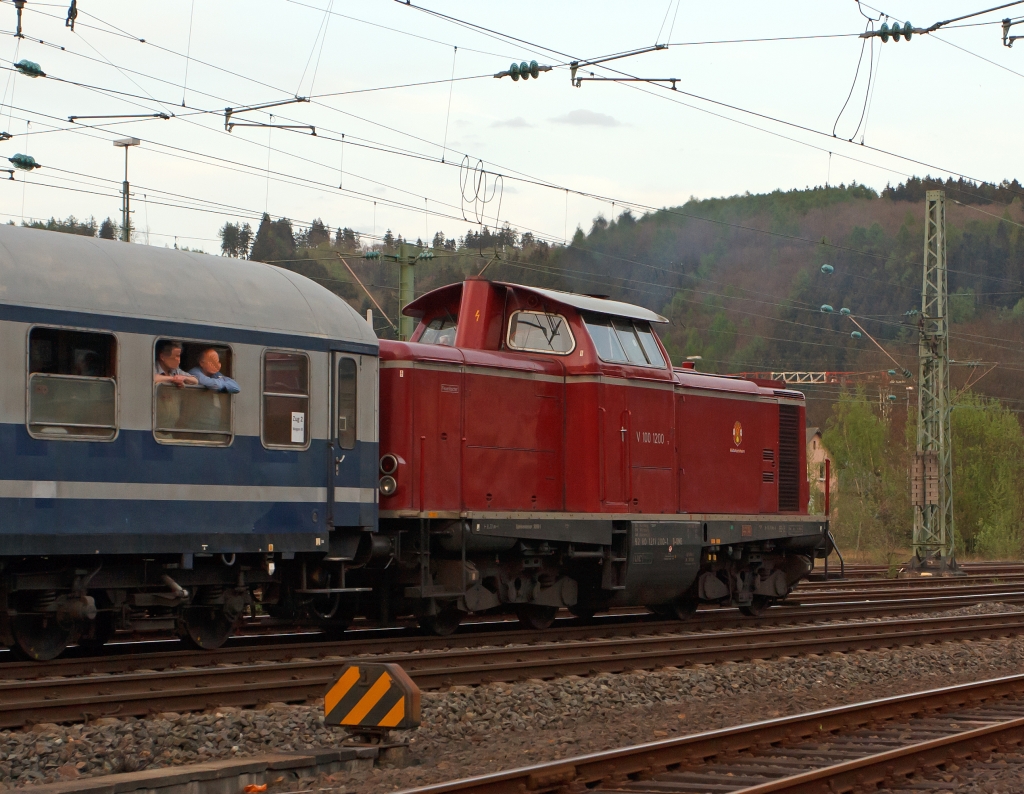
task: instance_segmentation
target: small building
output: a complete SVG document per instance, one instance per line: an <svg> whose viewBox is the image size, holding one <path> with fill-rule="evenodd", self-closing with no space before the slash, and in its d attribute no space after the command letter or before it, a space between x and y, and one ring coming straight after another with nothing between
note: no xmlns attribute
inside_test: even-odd
<svg viewBox="0 0 1024 794"><path fill-rule="evenodd" d="M824 486L826 474L826 467L825 462L830 456L822 441L822 433L819 427L806 427L806 456L811 495L813 500L816 494L822 494L822 500L819 504L819 509L823 507ZM830 489L834 492L837 487L837 476L834 466L830 473Z"/></svg>

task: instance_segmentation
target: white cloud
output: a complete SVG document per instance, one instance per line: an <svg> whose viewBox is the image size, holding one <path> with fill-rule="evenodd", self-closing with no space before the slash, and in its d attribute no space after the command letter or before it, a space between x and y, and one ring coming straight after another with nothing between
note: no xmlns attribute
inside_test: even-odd
<svg viewBox="0 0 1024 794"><path fill-rule="evenodd" d="M521 115L513 118L493 122L491 126L495 127L526 128L535 126L527 122Z"/></svg>
<svg viewBox="0 0 1024 794"><path fill-rule="evenodd" d="M561 116L550 119L554 122L579 126L595 126L612 127L621 126L621 122L609 115L584 109L578 109Z"/></svg>

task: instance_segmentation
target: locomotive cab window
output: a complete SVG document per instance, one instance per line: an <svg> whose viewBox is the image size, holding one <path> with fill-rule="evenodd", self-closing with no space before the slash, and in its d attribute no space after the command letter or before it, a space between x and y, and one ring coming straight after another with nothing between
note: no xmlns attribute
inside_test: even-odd
<svg viewBox="0 0 1024 794"><path fill-rule="evenodd" d="M309 359L305 354L279 351L266 351L263 362L262 433L263 444L268 448L303 449L309 445L310 432L308 419L309 415Z"/></svg>
<svg viewBox="0 0 1024 794"><path fill-rule="evenodd" d="M443 317L437 317L430 321L417 341L424 344L434 344L448 346L454 346L458 321L448 313Z"/></svg>
<svg viewBox="0 0 1024 794"><path fill-rule="evenodd" d="M226 446L232 442L233 396L240 389L232 377L232 356L230 347L215 343L161 339L156 342L154 354L154 435L158 442Z"/></svg>
<svg viewBox="0 0 1024 794"><path fill-rule="evenodd" d="M29 364L27 422L30 434L40 438L77 440L113 440L117 429L116 338L110 334L50 328L33 328L29 335Z"/></svg>
<svg viewBox="0 0 1024 794"><path fill-rule="evenodd" d="M510 349L564 355L572 352L575 346L574 338L564 317L558 314L532 311L517 311L512 316L509 323L507 343Z"/></svg>
<svg viewBox="0 0 1024 794"><path fill-rule="evenodd" d="M664 368L666 364L649 323L644 321L600 315L585 315L584 321L599 356L604 362L630 364L637 366Z"/></svg>

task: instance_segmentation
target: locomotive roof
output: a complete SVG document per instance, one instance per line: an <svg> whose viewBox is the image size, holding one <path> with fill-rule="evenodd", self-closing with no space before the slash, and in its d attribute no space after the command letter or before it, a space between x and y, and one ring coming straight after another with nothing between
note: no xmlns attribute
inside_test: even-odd
<svg viewBox="0 0 1024 794"><path fill-rule="evenodd" d="M222 326L360 342L377 347L377 338L359 314L342 299L302 275L264 263L27 228L0 225L0 303L89 313Z"/></svg>
<svg viewBox="0 0 1024 794"><path fill-rule="evenodd" d="M625 317L656 323L668 323L666 318L646 308L624 302L556 290L504 282L493 282L494 284L519 291L536 294L546 299L584 311L614 316ZM421 296L406 306L403 312L406 316L421 317L432 307L438 303L453 299L462 292L462 283L457 283L438 288Z"/></svg>
<svg viewBox="0 0 1024 794"><path fill-rule="evenodd" d="M543 288L509 284L503 286L511 287L540 295L550 300L570 306L583 311L642 320L657 323L669 323L666 318L646 308L632 304L609 299Z"/></svg>

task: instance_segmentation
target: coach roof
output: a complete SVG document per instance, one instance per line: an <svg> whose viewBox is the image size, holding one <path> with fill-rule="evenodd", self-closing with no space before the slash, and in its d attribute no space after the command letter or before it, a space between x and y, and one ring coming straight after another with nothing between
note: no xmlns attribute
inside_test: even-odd
<svg viewBox="0 0 1024 794"><path fill-rule="evenodd" d="M5 225L0 226L0 303L88 313L248 329L359 342L376 346L378 341L367 324L344 300L299 274L264 263Z"/></svg>

